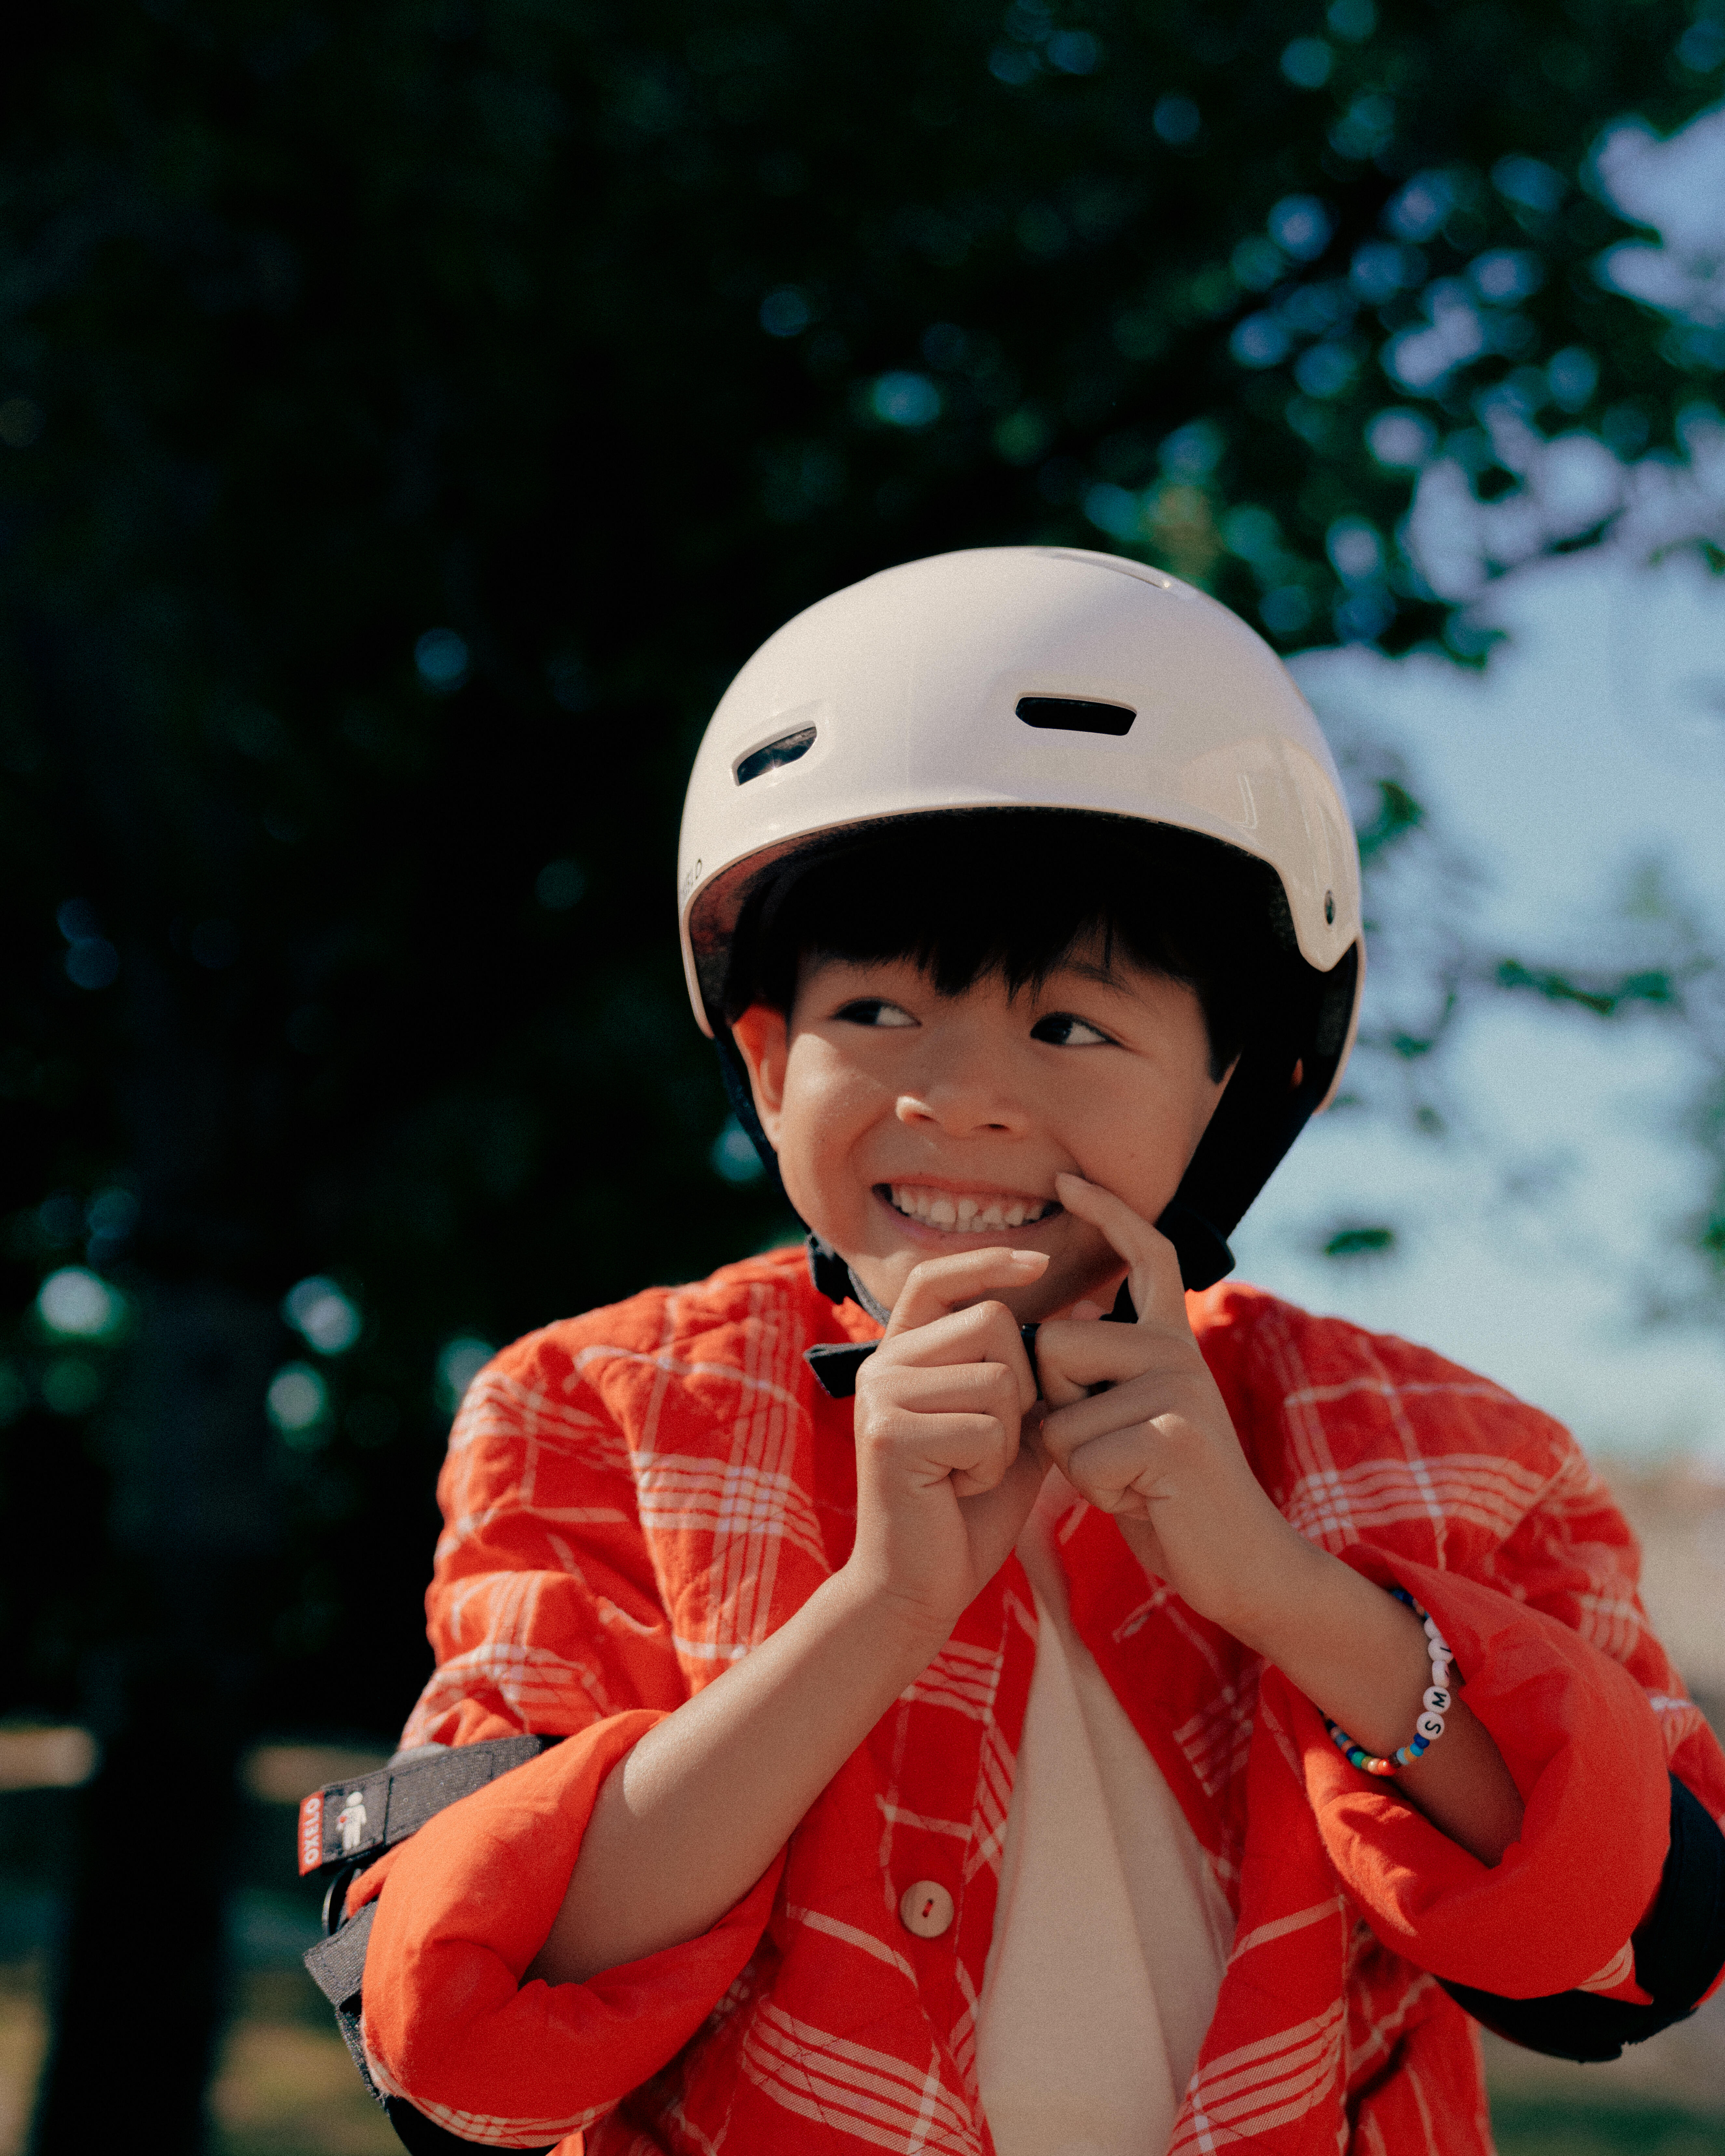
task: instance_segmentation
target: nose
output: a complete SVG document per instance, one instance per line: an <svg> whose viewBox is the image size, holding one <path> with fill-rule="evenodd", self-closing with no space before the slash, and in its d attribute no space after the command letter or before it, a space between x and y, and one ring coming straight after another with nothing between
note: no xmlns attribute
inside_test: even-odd
<svg viewBox="0 0 1725 2156"><path fill-rule="evenodd" d="M955 1137L998 1133L1020 1134L1029 1127L1029 1106L1012 1085L996 1044L993 1048L980 1040L958 1041L949 1030L940 1044L937 1060L896 1099L897 1119L907 1126Z"/></svg>

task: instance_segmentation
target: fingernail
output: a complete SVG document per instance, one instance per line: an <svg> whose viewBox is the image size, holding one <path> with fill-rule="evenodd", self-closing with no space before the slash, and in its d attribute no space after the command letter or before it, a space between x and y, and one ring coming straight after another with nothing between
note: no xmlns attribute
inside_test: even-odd
<svg viewBox="0 0 1725 2156"><path fill-rule="evenodd" d="M1024 1270L1041 1270L1049 1261L1049 1254L1030 1250L1015 1250L1010 1252L1011 1261L1017 1266Z"/></svg>

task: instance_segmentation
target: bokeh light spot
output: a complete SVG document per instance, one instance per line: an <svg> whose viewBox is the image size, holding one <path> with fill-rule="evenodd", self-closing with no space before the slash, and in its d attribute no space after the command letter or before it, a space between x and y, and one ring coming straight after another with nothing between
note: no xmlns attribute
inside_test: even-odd
<svg viewBox="0 0 1725 2156"><path fill-rule="evenodd" d="M1384 565L1384 544L1375 527L1363 518L1351 516L1337 519L1327 532L1327 552L1339 576L1348 583L1355 583L1378 575Z"/></svg>
<svg viewBox="0 0 1725 2156"><path fill-rule="evenodd" d="M1553 398L1566 412L1579 412L1589 402L1597 386L1599 370L1592 355L1581 346L1568 346L1553 355L1546 367L1546 376Z"/></svg>
<svg viewBox="0 0 1725 2156"><path fill-rule="evenodd" d="M469 648L465 639L451 629L436 627L424 633L415 642L414 662L423 685L434 694L449 694L459 689L467 679L470 664Z"/></svg>
<svg viewBox="0 0 1725 2156"><path fill-rule="evenodd" d="M274 1427L289 1445L297 1450L315 1449L327 1442L328 1390L324 1380L316 1369L300 1361L284 1365L273 1377L266 1393L266 1411Z"/></svg>
<svg viewBox="0 0 1725 2156"><path fill-rule="evenodd" d="M139 1201L133 1192L122 1187L110 1186L98 1192L91 1199L86 1211L86 1223L90 1237L109 1245L122 1244L135 1230L140 1211Z"/></svg>
<svg viewBox="0 0 1725 2156"><path fill-rule="evenodd" d="M1499 160L1491 169L1492 183L1507 199L1540 213L1548 213L1559 207L1568 186L1563 174L1544 162L1523 155L1509 155Z"/></svg>
<svg viewBox="0 0 1725 2156"><path fill-rule="evenodd" d="M1332 33L1347 42L1361 43L1369 38L1377 28L1378 13L1374 0L1332 0L1326 13L1326 23Z"/></svg>
<svg viewBox="0 0 1725 2156"><path fill-rule="evenodd" d="M1021 465L1034 462L1047 448L1050 433L1045 418L1032 407L1025 406L1004 418L994 429L993 442L998 454L1009 463Z"/></svg>
<svg viewBox="0 0 1725 2156"><path fill-rule="evenodd" d="M439 1405L451 1414L458 1409L473 1381L496 1352L490 1343L476 1336L465 1335L450 1339L439 1353L436 1366L436 1391Z"/></svg>
<svg viewBox="0 0 1725 2156"><path fill-rule="evenodd" d="M1286 585L1267 592L1260 602L1259 615L1273 634L1286 636L1296 634L1309 624L1312 612L1311 597L1303 586Z"/></svg>
<svg viewBox="0 0 1725 2156"><path fill-rule="evenodd" d="M1230 352L1239 362L1249 367L1262 368L1277 365L1286 357L1291 346L1288 332L1276 315L1266 311L1250 316L1236 325L1230 338Z"/></svg>
<svg viewBox="0 0 1725 2156"><path fill-rule="evenodd" d="M1160 444L1157 454L1163 470L1170 478L1188 482L1204 478L1215 469L1225 444L1221 429L1209 421L1198 419L1173 431Z"/></svg>
<svg viewBox="0 0 1725 2156"><path fill-rule="evenodd" d="M1327 246L1334 228L1334 214L1321 198L1307 194L1296 194L1282 198L1271 209L1266 226L1277 246L1300 261L1317 259Z"/></svg>
<svg viewBox="0 0 1725 2156"><path fill-rule="evenodd" d="M1402 290L1419 284L1424 277L1426 264L1413 248L1375 239L1363 244L1354 253L1350 266L1349 282L1355 292L1369 304L1380 305Z"/></svg>
<svg viewBox="0 0 1725 2156"><path fill-rule="evenodd" d="M1202 126L1200 110L1190 98L1178 94L1168 94L1160 98L1153 110L1152 123L1157 136L1172 146L1183 146L1195 140Z"/></svg>
<svg viewBox="0 0 1725 2156"><path fill-rule="evenodd" d="M1076 76L1091 74L1101 64L1103 51L1099 39L1089 31L1076 29L1055 33L1048 40L1045 50L1050 64L1062 72Z"/></svg>
<svg viewBox="0 0 1725 2156"><path fill-rule="evenodd" d="M79 941L66 952L63 963L68 978L80 988L94 991L107 988L117 978L120 970L119 953L114 946L104 938L95 937Z"/></svg>
<svg viewBox="0 0 1725 2156"><path fill-rule="evenodd" d="M1337 396L1350 384L1358 369L1358 361L1353 352L1343 344L1329 341L1307 348L1295 363L1295 377L1301 388L1309 396L1324 400Z"/></svg>
<svg viewBox="0 0 1725 2156"><path fill-rule="evenodd" d="M1436 430L1431 421L1423 415L1402 407L1379 413L1369 422L1365 431L1368 448L1378 462L1392 470L1413 470L1423 465L1431 454L1436 444Z"/></svg>
<svg viewBox="0 0 1725 2156"><path fill-rule="evenodd" d="M1476 291L1487 301L1507 304L1537 292L1544 280L1544 266L1538 256L1525 249L1494 249L1478 257L1471 264L1468 273Z"/></svg>
<svg viewBox="0 0 1725 2156"><path fill-rule="evenodd" d="M994 48L988 55L988 65L989 72L996 80L1010 87L1022 87L1030 82L1039 72L1039 63L1034 54L1017 45L1005 44Z"/></svg>
<svg viewBox="0 0 1725 2156"><path fill-rule="evenodd" d="M1281 66L1284 76L1297 88L1312 91L1322 87L1328 80L1333 64L1333 54L1329 45L1322 39L1302 36L1291 40L1281 54Z"/></svg>
<svg viewBox="0 0 1725 2156"><path fill-rule="evenodd" d="M721 1180L740 1187L758 1182L765 1173L764 1166L752 1142L736 1116L728 1119L713 1142L709 1156L711 1169Z"/></svg>
<svg viewBox="0 0 1725 2156"><path fill-rule="evenodd" d="M556 912L569 911L578 904L587 889L588 878L580 864L570 857L549 861L539 872L535 881L535 894L539 904L547 911Z"/></svg>
<svg viewBox="0 0 1725 2156"><path fill-rule="evenodd" d="M875 416L886 424L913 429L927 426L937 418L942 408L941 391L927 376L907 371L892 371L878 377L873 386L869 403Z"/></svg>
<svg viewBox="0 0 1725 2156"><path fill-rule="evenodd" d="M103 1389L101 1375L93 1364L80 1357L69 1356L54 1358L43 1373L40 1387L44 1401L54 1413L67 1418L76 1418L88 1414L100 1403Z"/></svg>
<svg viewBox="0 0 1725 2156"><path fill-rule="evenodd" d="M37 1310L43 1322L52 1332L64 1337L95 1339L105 1337L116 1328L123 1314L122 1299L94 1272L85 1267L59 1268L44 1281L37 1296Z"/></svg>
<svg viewBox="0 0 1725 2156"><path fill-rule="evenodd" d="M1440 228L1454 205L1454 189L1446 172L1430 171L1416 175L1401 189L1385 210L1385 220L1398 239L1415 243L1429 239Z"/></svg>
<svg viewBox="0 0 1725 2156"><path fill-rule="evenodd" d="M320 1355L339 1355L355 1345L362 1330L362 1318L357 1307L335 1282L324 1276L313 1276L301 1281L289 1291L281 1306L281 1316Z"/></svg>
<svg viewBox="0 0 1725 2156"><path fill-rule="evenodd" d="M1230 510L1221 521L1220 531L1224 549L1239 558L1255 563L1271 561L1281 550L1281 529L1274 513L1259 506L1242 505Z"/></svg>
<svg viewBox="0 0 1725 2156"><path fill-rule="evenodd" d="M795 337L808 326L812 318L812 310L807 295L794 286L781 286L768 292L761 303L759 316L760 326L768 335L782 340Z"/></svg>

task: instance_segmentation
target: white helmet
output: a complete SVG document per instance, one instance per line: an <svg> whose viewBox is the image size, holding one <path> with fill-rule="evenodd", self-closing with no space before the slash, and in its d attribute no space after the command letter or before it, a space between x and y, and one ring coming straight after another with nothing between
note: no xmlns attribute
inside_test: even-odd
<svg viewBox="0 0 1725 2156"><path fill-rule="evenodd" d="M687 982L697 1021L720 1041L744 1124L763 1147L723 1021L723 992L732 940L750 893L780 862L839 831L908 816L978 809L1058 809L1171 825L1218 840L1270 864L1281 882L1300 957L1330 984L1298 1053L1303 1081L1290 1093L1286 1063L1272 1075L1239 1068L1163 1226L1179 1247L1188 1286L1205 1286L1232 1265L1224 1240L1312 1111L1332 1097L1354 1035L1363 969L1358 850L1336 768L1311 710L1274 651L1230 609L1163 572L1113 556L1053 546L963 551L899 565L823 599L782 627L747 663L721 700L699 748L685 798L679 859L680 927Z"/></svg>

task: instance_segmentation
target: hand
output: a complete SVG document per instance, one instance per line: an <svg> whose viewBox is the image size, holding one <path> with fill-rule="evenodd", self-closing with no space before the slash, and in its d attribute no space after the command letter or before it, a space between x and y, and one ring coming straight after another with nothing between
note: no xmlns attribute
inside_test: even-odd
<svg viewBox="0 0 1725 2156"><path fill-rule="evenodd" d="M1034 1435L1036 1386L1014 1315L989 1292L1030 1285L1049 1262L1044 1252L1003 1249L976 1250L920 1263L905 1282L881 1344L858 1375L855 1411L858 1495L857 1540L845 1570L872 1592L889 1594L943 1645L957 1618L1005 1560L1034 1504L1047 1466Z"/></svg>
<svg viewBox="0 0 1725 2156"><path fill-rule="evenodd" d="M1042 1324L1035 1344L1042 1389L1050 1409L1040 1432L1042 1448L1085 1499L1112 1515L1145 1570L1168 1581L1190 1606L1255 1647L1266 1615L1292 1575L1305 1571L1313 1552L1276 1511L1252 1475L1222 1397L1202 1358L1187 1319L1178 1260L1172 1245L1120 1199L1076 1175L1056 1178L1061 1204L1101 1230L1127 1265L1136 1324L1100 1323L1097 1306L1078 1304L1072 1317Z"/></svg>

